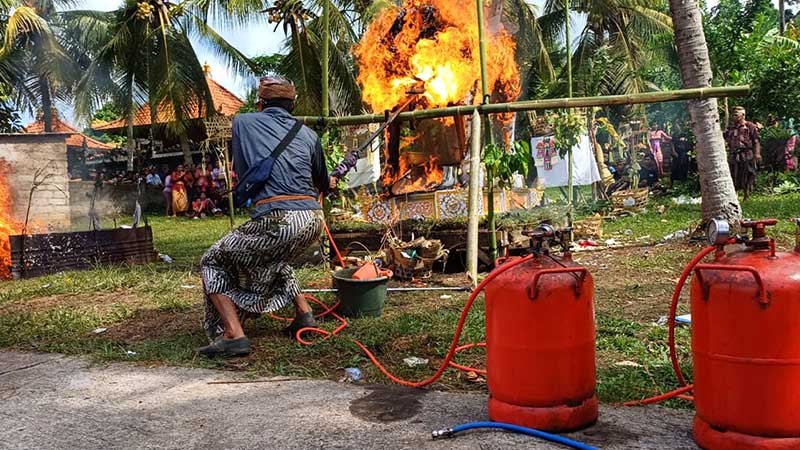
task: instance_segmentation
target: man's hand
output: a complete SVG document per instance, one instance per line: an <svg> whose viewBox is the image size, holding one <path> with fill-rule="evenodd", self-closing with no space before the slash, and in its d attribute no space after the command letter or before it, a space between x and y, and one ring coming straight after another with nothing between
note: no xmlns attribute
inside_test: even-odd
<svg viewBox="0 0 800 450"><path fill-rule="evenodd" d="M339 181L336 177L332 176L330 178L330 184L329 186L330 190L333 190L337 188L338 186L338 181Z"/></svg>
<svg viewBox="0 0 800 450"><path fill-rule="evenodd" d="M760 153L756 153L755 156L755 160L756 164L760 166L763 162L763 159L761 154Z"/></svg>

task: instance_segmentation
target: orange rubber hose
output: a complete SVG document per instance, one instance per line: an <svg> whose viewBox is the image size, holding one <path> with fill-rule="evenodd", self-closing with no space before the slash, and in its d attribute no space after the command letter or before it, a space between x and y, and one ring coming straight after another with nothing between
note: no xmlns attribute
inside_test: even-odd
<svg viewBox="0 0 800 450"><path fill-rule="evenodd" d="M633 406L644 405L661 402L672 398L679 397L683 397L682 393L683 394L687 393L693 389L693 385L687 385L676 390L653 397L642 400L625 402L623 406Z"/></svg>
<svg viewBox="0 0 800 450"><path fill-rule="evenodd" d="M679 382L682 387L676 390L650 398L638 401L633 401L624 403L625 406L631 406L642 405L660 402L673 398L678 398L689 401L694 401L694 396L682 395L693 390L693 386L687 383L680 367L680 363L677 354L675 339L675 321L681 293L686 282L692 271L705 257L716 250L716 246L709 246L700 251L689 263L684 269L679 279L672 297L668 322L668 343L670 354L670 358L673 370ZM734 238L730 242L735 242Z"/></svg>
<svg viewBox="0 0 800 450"><path fill-rule="evenodd" d="M372 352L362 343L354 339L352 341L361 349L380 372L393 382L404 386L417 388L427 386L439 379L449 366L464 370L472 371L485 375L485 370L471 368L457 364L452 361L458 351L479 347L484 347L486 343L468 344L459 346L460 338L470 310L475 300L488 284L501 274L532 259L533 255L528 256L507 263L491 272L477 287L470 296L464 307L460 316L452 342L443 362L436 372L429 378L419 381L411 381L402 379L393 375L380 363ZM312 345L313 341L304 340L302 335L307 332L320 334L324 336L323 341L333 337L347 326L347 321L335 313L322 302L310 296L306 296L311 300L328 309L324 314L330 314L340 321L340 325L335 330L331 331L310 327L298 330L295 337L303 345Z"/></svg>

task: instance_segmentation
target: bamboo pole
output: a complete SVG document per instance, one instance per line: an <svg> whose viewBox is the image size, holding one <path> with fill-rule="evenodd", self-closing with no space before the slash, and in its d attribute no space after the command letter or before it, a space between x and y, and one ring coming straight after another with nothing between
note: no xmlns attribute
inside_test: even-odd
<svg viewBox="0 0 800 450"><path fill-rule="evenodd" d="M546 99L484 105L475 105L459 106L404 112L399 115L398 120L407 121L470 115L477 110L481 114L496 114L542 110L628 105L690 100L697 99L732 97L739 97L746 96L750 90L750 85L739 86L699 88L622 95L568 98ZM332 117L302 116L297 118L306 124L313 125L321 122L328 126L339 126L360 125L372 123L383 123L385 119L385 114L370 114L366 115Z"/></svg>
<svg viewBox="0 0 800 450"><path fill-rule="evenodd" d="M482 0L476 0L477 5L479 42L481 73L481 82L483 98L482 99L482 104L488 104L490 96L488 89L488 75L485 42L484 17L483 4Z"/></svg>
<svg viewBox="0 0 800 450"><path fill-rule="evenodd" d="M470 169L468 200L467 258L467 270L474 288L477 284L478 266L478 241L479 221L480 221L478 204L481 200L480 177L481 143L481 117L476 109L472 115L471 134Z"/></svg>
<svg viewBox="0 0 800 450"><path fill-rule="evenodd" d="M572 72L571 51L570 21L570 0L564 0L565 18L565 24L566 56L568 88L568 98L572 98L573 94Z"/></svg>
<svg viewBox="0 0 800 450"><path fill-rule="evenodd" d="M485 22L483 6L483 0L476 0L476 4L478 20L479 40L481 75L481 83L483 96L482 101L483 106L490 104L490 96L488 82L488 75L485 37ZM488 189L487 219L489 232L489 248L490 256L493 260L497 258L496 226L495 217L494 192L494 175L491 170L487 170L486 175L486 181ZM492 123L488 114L484 119L485 132L484 141L485 144L493 144Z"/></svg>
<svg viewBox="0 0 800 450"><path fill-rule="evenodd" d="M322 94L322 116L327 118L330 114L329 95L329 70L330 48L330 0L323 0L323 31L322 66L322 84L321 88Z"/></svg>
<svg viewBox="0 0 800 450"><path fill-rule="evenodd" d="M573 98L573 92L571 50L570 21L570 0L564 0L565 18L565 28L567 76L567 98ZM572 209L574 201L574 169L573 165L574 161L573 148L568 148L568 199L569 211L568 218L570 228L572 225Z"/></svg>
<svg viewBox="0 0 800 450"><path fill-rule="evenodd" d="M227 183L227 187L229 190L227 197L229 212L229 216L230 230L233 231L235 227L235 209L233 193L232 189L233 185L232 173L227 142L222 142L224 163L223 168Z"/></svg>

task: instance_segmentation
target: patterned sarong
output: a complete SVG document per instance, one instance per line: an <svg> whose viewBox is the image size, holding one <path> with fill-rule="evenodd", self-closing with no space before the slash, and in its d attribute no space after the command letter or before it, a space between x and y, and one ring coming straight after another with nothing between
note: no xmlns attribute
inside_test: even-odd
<svg viewBox="0 0 800 450"><path fill-rule="evenodd" d="M322 230L322 211L300 211L273 211L261 217L249 221L225 236L208 250L202 259L201 265L205 296L205 312L204 327L209 338L213 340L224 332L221 318L207 294L222 294L233 299L242 320L248 317L278 310L290 303L301 291L290 262L299 256L320 237Z"/></svg>
<svg viewBox="0 0 800 450"><path fill-rule="evenodd" d="M747 195L752 194L757 176L757 166L754 149L740 149L733 152L729 158L729 164L736 191L742 191Z"/></svg>

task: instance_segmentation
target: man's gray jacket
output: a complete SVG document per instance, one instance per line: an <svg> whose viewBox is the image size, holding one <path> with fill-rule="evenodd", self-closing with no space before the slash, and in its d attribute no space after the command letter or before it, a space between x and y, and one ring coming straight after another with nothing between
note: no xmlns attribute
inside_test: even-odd
<svg viewBox="0 0 800 450"><path fill-rule="evenodd" d="M254 202L277 196L290 195L302 195L318 198L320 193L328 191L329 183L324 154L319 137L313 130L303 126L295 138L281 155L275 161L271 175L262 191L254 198ZM289 112L281 108L269 107L258 113L241 114L235 117L232 126L233 130L232 145L235 173L241 177L252 167L268 157L295 124L295 120ZM278 201L258 206L252 216L257 217L274 210L313 210L320 209L320 202L309 200L293 200L289 201Z"/></svg>

